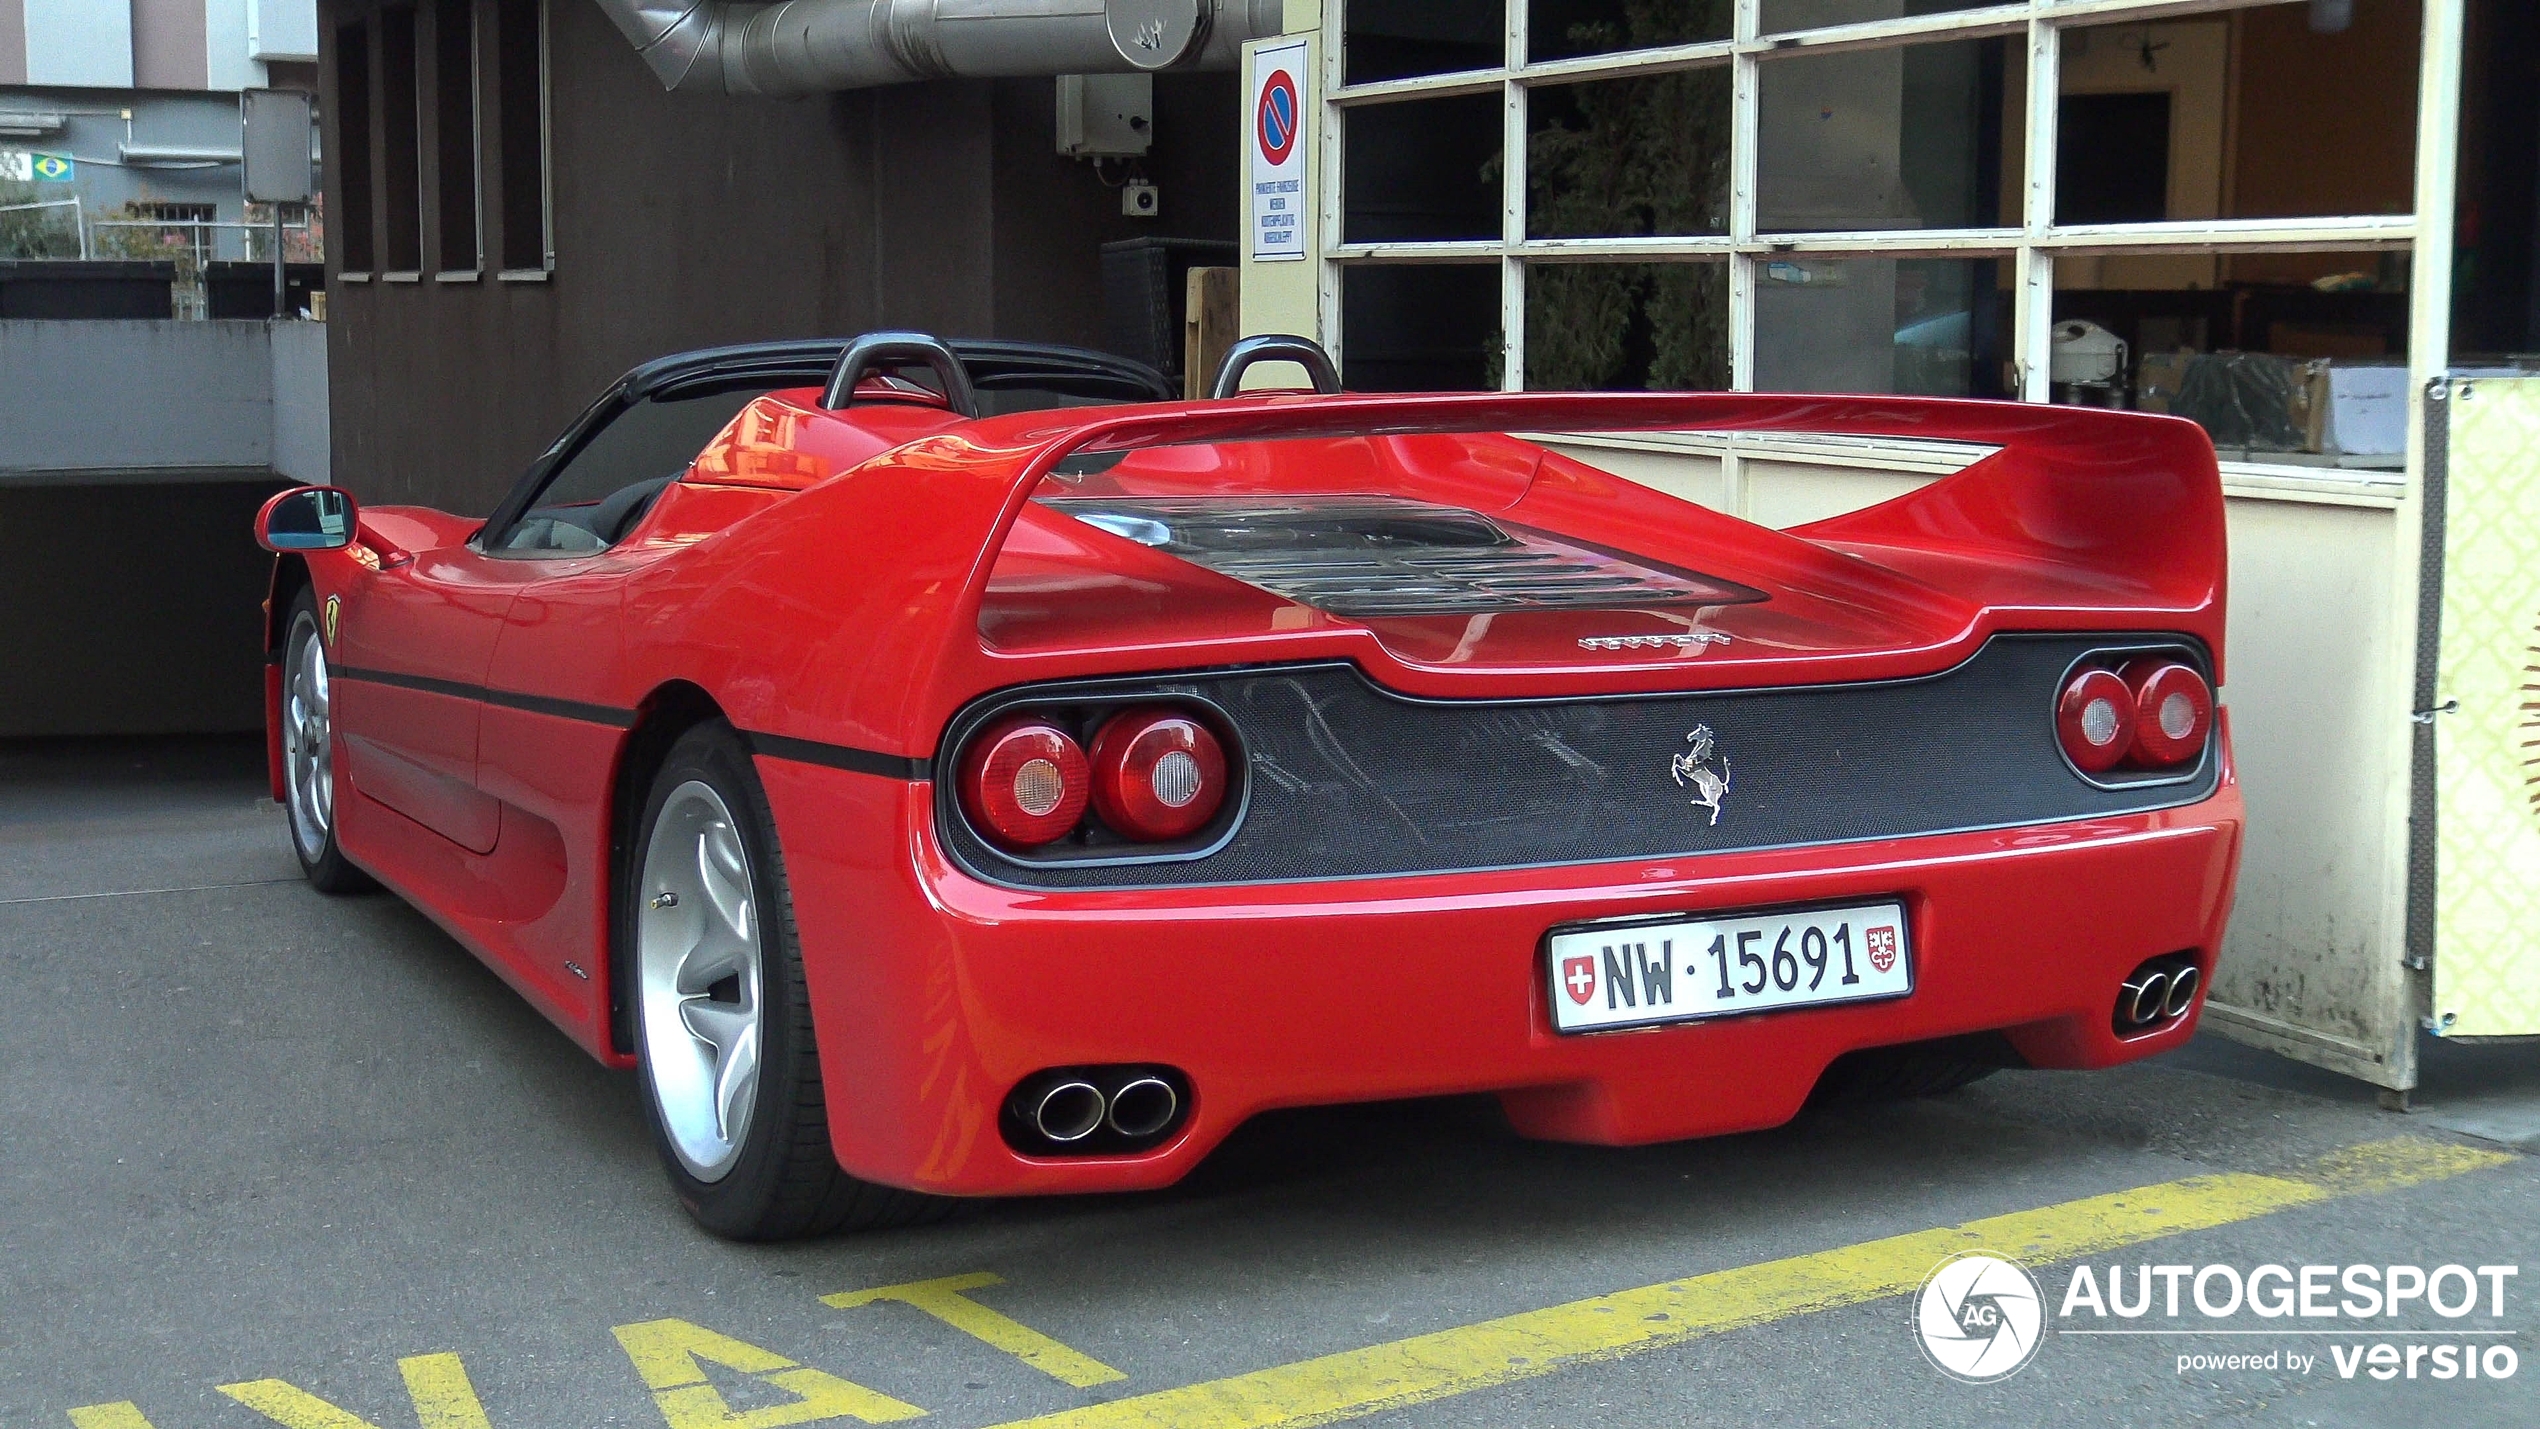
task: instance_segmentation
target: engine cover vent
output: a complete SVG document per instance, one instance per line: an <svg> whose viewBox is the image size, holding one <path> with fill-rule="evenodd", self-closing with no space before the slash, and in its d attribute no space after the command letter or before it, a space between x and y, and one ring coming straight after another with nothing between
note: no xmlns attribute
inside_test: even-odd
<svg viewBox="0 0 2540 1429"><path fill-rule="evenodd" d="M1051 497L1041 504L1086 523L1307 606L1348 618L1457 615L1534 610L1712 606L1762 601L1764 594L1746 586L1499 522L1469 509L1391 497L1339 495L1268 499L1253 497Z"/></svg>

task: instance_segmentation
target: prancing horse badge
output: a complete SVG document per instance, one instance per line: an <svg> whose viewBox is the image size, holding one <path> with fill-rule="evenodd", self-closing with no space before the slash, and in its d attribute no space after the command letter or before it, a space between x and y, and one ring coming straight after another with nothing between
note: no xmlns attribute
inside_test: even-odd
<svg viewBox="0 0 2540 1429"><path fill-rule="evenodd" d="M1730 787L1732 775L1729 761L1723 754L1717 757L1717 769L1710 767L1717 753L1714 732L1706 722L1695 726L1685 737L1689 749L1673 756L1670 762L1670 774L1678 785L1691 791L1693 806L1709 810L1709 824L1716 826L1721 815L1723 802Z"/></svg>
<svg viewBox="0 0 2540 1429"><path fill-rule="evenodd" d="M326 598L323 609L323 632L326 644L331 650L336 644L340 613L340 596L331 595Z"/></svg>

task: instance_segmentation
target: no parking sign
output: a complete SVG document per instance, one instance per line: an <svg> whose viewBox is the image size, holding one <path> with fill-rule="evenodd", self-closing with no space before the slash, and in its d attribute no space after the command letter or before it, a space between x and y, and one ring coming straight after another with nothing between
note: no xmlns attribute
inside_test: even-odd
<svg viewBox="0 0 2540 1429"><path fill-rule="evenodd" d="M1250 255L1256 262L1304 259L1304 171L1302 133L1305 115L1298 76L1306 72L1308 48L1303 40L1255 51L1249 144L1251 152Z"/></svg>

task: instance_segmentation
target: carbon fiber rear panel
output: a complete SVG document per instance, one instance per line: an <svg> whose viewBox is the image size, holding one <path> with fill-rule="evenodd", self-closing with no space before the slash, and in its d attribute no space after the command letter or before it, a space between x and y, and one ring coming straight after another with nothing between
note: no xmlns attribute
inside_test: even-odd
<svg viewBox="0 0 2540 1429"><path fill-rule="evenodd" d="M1101 850L1059 845L1028 861L993 850L966 828L945 783L939 786L939 816L949 850L971 871L999 883L1048 889L1207 885L1344 878L1678 856L2065 821L2194 803L2214 790L2219 762L2213 746L2187 776L2099 788L2072 771L2057 748L2051 714L2066 670L2086 652L2150 645L2193 648L2172 636L1998 636L1956 669L1918 680L1691 695L1517 702L1417 701L1386 693L1346 664L1010 690L978 705L954 725L954 740L997 711L1114 697L1124 688L1197 697L1218 707L1238 733L1250 766L1243 815L1220 846L1163 860L1101 861Z"/></svg>

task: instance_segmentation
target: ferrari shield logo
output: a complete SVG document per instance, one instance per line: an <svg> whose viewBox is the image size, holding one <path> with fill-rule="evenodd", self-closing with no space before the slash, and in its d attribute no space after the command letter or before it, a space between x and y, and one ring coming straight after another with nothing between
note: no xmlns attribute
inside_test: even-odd
<svg viewBox="0 0 2540 1429"><path fill-rule="evenodd" d="M330 595L325 601L322 614L322 625L325 642L330 649L336 645L340 613L340 596Z"/></svg>
<svg viewBox="0 0 2540 1429"><path fill-rule="evenodd" d="M1562 964L1561 979L1564 989L1574 1003L1585 1007L1594 995L1597 975L1593 956L1564 957Z"/></svg>

